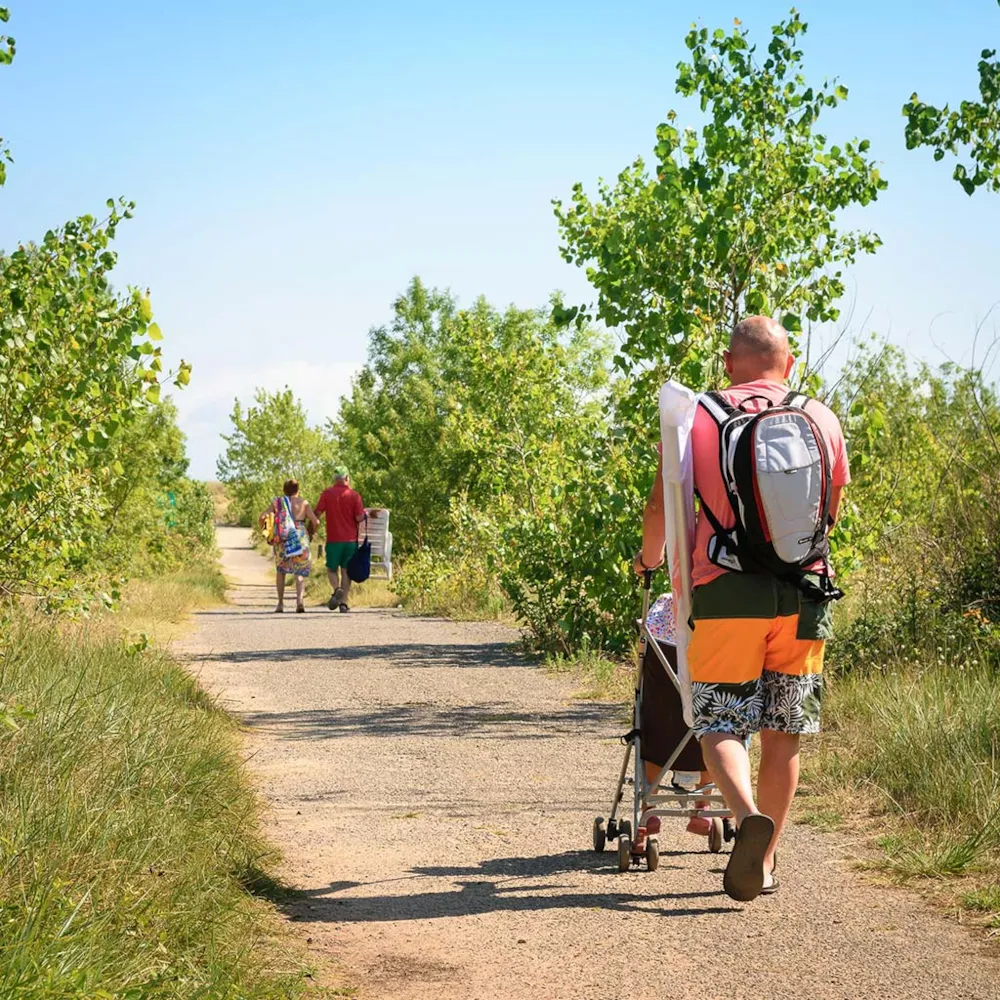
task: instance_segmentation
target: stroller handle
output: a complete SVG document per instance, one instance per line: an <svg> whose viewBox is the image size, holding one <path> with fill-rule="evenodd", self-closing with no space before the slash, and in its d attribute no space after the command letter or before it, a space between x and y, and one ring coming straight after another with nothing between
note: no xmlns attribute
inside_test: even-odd
<svg viewBox="0 0 1000 1000"><path fill-rule="evenodd" d="M643 574L643 589L647 591L651 590L651 586L654 570L646 569Z"/></svg>

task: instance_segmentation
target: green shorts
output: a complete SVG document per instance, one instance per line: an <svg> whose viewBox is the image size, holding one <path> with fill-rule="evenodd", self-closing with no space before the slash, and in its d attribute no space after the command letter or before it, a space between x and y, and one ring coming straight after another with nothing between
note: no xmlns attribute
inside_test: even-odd
<svg viewBox="0 0 1000 1000"><path fill-rule="evenodd" d="M335 571L341 568L345 568L358 549L358 541L348 542L326 542L325 549L326 569Z"/></svg>

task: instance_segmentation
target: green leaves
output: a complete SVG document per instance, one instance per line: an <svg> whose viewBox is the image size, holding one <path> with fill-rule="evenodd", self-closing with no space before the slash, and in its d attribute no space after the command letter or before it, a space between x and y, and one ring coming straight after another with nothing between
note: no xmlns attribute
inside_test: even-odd
<svg viewBox="0 0 1000 1000"><path fill-rule="evenodd" d="M679 95L697 100L706 113L701 129L678 130L674 111L656 128L655 177L640 160L622 170L614 184L600 183L593 199L577 184L568 203L554 202L565 260L585 268L596 293L596 317L622 334L616 369L632 376L632 410L651 412L653 390L668 376L692 379L697 387L722 379L721 351L735 322L750 313L784 314L800 333L803 321L820 322L836 318L845 267L880 245L875 233L839 231L836 218L843 208L873 201L887 185L868 156L868 139L832 144L818 128L823 114L849 95L844 84L809 86L802 71L803 53L798 46L807 26L795 12L773 28L764 59L738 22L730 32L693 27L685 39L690 58L678 65L676 88Z"/></svg>
<svg viewBox="0 0 1000 1000"><path fill-rule="evenodd" d="M915 92L901 110L906 119L905 136L907 148L929 147L933 152L934 160L939 163L946 155L967 157L967 163L957 163L952 176L969 196L982 186L996 192L1000 191L1000 64L993 49L983 49L978 65L980 101L962 101L957 111L949 109L948 105L940 108L922 102Z"/></svg>
<svg viewBox="0 0 1000 1000"><path fill-rule="evenodd" d="M135 292L118 298L110 289L108 270L116 258L108 247L119 221L130 213L130 203L114 202L104 226L86 215L44 235L40 245L28 244L0 257L0 513L6 527L0 543L1 586L42 590L78 584L101 564L99 539L108 533L107 512L118 509L138 483L137 467L152 438L147 433L118 455L115 442L154 409L162 409L160 330L153 322L148 298ZM142 533L130 530L123 535L136 545ZM183 365L176 384L182 384L190 369Z"/></svg>
<svg viewBox="0 0 1000 1000"><path fill-rule="evenodd" d="M315 503L322 488L330 483L336 456L328 432L310 425L304 407L289 387L275 393L257 388L252 405L244 409L236 400L231 415L232 433L224 438L227 448L216 464L219 480L226 484L231 500L231 511L247 526L254 524L271 499L281 493L283 483L290 478L299 479L302 495Z"/></svg>

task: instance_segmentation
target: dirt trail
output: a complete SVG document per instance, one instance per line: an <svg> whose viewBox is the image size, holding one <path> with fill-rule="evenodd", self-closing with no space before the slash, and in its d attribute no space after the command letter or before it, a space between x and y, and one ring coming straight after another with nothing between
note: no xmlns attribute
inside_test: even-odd
<svg viewBox="0 0 1000 1000"><path fill-rule="evenodd" d="M588 850L593 815L606 812L619 761L621 723L613 706L572 700L571 686L519 661L508 648L513 633L499 626L414 618L383 610L274 616L270 565L250 549L243 531L220 528L224 567L233 584L230 606L200 614L197 632L181 645L194 670L247 725L253 768L273 812L273 836L286 853L285 876L306 893L286 910L312 948L340 962L362 998L434 1000L512 998L734 998L941 998L996 1000L1000 995L1000 965L980 941L906 892L869 887L842 862L844 842L806 828L792 828L782 851L782 888L775 897L740 906L721 893L721 861L676 825L662 830L660 870L618 874L611 850L600 856Z"/></svg>

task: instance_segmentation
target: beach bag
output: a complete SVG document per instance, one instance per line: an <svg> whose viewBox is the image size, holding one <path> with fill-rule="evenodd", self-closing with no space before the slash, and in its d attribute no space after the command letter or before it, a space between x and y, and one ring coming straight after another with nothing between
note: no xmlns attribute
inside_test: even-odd
<svg viewBox="0 0 1000 1000"><path fill-rule="evenodd" d="M832 583L828 571L830 505L832 489L832 467L827 445L813 417L804 409L810 397L791 391L780 403L752 413L743 409L749 399L734 408L717 392L705 393L698 401L718 425L720 433L720 462L723 480L736 523L732 529L726 529L701 498L701 506L715 533L709 542L709 558L716 565L735 572L765 572L793 582L808 599L824 602L844 596ZM810 568L819 562L825 567L817 583Z"/></svg>
<svg viewBox="0 0 1000 1000"><path fill-rule="evenodd" d="M285 557L292 557L304 553L304 547L301 535L295 522L289 499L286 495L277 499L277 509L275 535L277 539L277 544L282 544Z"/></svg>
<svg viewBox="0 0 1000 1000"><path fill-rule="evenodd" d="M371 570L371 543L368 537L366 515L365 522L365 539L359 543L358 549L348 562L346 569L349 579L355 583L363 583L369 578Z"/></svg>

